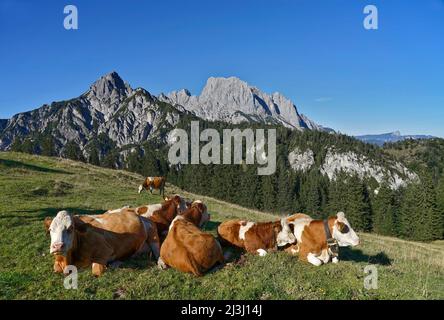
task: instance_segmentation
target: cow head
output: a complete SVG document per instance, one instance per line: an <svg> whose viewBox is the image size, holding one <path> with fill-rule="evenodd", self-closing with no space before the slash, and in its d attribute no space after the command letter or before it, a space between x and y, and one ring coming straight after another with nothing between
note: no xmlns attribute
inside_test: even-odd
<svg viewBox="0 0 444 320"><path fill-rule="evenodd" d="M196 207L198 210L200 214L200 220L198 224L198 228L199 226L200 228L210 220L210 214L208 213L206 205L201 201L200 200L196 200L191 204L191 208Z"/></svg>
<svg viewBox="0 0 444 320"><path fill-rule="evenodd" d="M177 209L177 213L180 214L186 210L187 208L186 202L182 197L178 195L174 195L171 199L165 198L166 201L171 200L172 200L174 204L175 204Z"/></svg>
<svg viewBox="0 0 444 320"><path fill-rule="evenodd" d="M280 223L281 225L281 229L277 235L276 239L277 245L279 247L296 242L296 239L288 223L286 218L282 218Z"/></svg>
<svg viewBox="0 0 444 320"><path fill-rule="evenodd" d="M45 226L51 237L50 254L60 256L66 256L69 251L73 248L75 237L75 232L83 232L85 226L83 222L80 222L80 219L76 218L70 213L66 211L61 211L52 219L47 217L44 222Z"/></svg>
<svg viewBox="0 0 444 320"><path fill-rule="evenodd" d="M143 190L144 189L143 185L139 185L138 190L139 195Z"/></svg>
<svg viewBox="0 0 444 320"><path fill-rule="evenodd" d="M351 227L343 212L337 213L337 218L334 225L332 234L333 238L337 240L339 246L343 247L350 246L354 246L358 245L360 241L358 236L355 232Z"/></svg>

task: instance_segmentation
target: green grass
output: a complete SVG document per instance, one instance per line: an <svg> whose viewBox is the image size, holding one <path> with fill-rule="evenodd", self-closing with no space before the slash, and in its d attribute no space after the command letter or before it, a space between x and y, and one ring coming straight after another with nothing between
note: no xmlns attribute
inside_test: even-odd
<svg viewBox="0 0 444 320"><path fill-rule="evenodd" d="M199 278L170 269L162 272L146 255L126 261L119 269L108 269L102 277L94 279L89 268L79 273L78 290L65 290L63 284L63 276L52 273L52 258L49 254L49 239L44 232L43 219L47 216L54 216L60 209L68 209L81 214L98 213L125 205L133 206L162 201L159 195L137 195L137 187L143 178L137 174L100 168L67 160L34 156L16 153L0 153L0 299L444 299L444 242L418 243L370 234L361 234L362 243L357 249L341 248L340 263L317 267L301 262L295 257L280 252L261 257L249 255L216 271ZM213 221L207 225L207 230L214 233L218 223L227 219L240 217L255 220L267 220L276 219L273 215L243 208L211 198L189 194L167 184L166 193L180 193L190 198L201 199L207 203ZM370 264L377 265L379 289L374 290L364 289L364 267Z"/></svg>

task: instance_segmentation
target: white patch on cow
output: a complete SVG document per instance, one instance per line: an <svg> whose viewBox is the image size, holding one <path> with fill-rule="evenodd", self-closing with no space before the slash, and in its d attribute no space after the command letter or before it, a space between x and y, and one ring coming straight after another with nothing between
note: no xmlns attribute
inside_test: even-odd
<svg viewBox="0 0 444 320"><path fill-rule="evenodd" d="M330 260L330 256L327 249L323 249L325 250L322 250L321 255L317 257L319 258L317 259L319 259L325 264L329 262Z"/></svg>
<svg viewBox="0 0 444 320"><path fill-rule="evenodd" d="M124 207L118 209L110 210L109 210L105 213L110 214L115 214L120 213L124 210L130 208L130 206L124 206ZM95 217L97 216L93 216L91 217Z"/></svg>
<svg viewBox="0 0 444 320"><path fill-rule="evenodd" d="M157 264L159 268L163 270L168 268L168 265L161 259L163 258L159 258Z"/></svg>
<svg viewBox="0 0 444 320"><path fill-rule="evenodd" d="M295 236L298 243L302 243L302 234L304 230L305 227L308 226L313 219L308 217L306 218L302 218L295 220L292 222L290 223L293 223L294 229L293 231Z"/></svg>
<svg viewBox="0 0 444 320"><path fill-rule="evenodd" d="M182 216L179 215L175 217L171 223L169 227L169 231L171 230L174 225L174 224L177 220L181 220L181 219L185 220L186 219Z"/></svg>
<svg viewBox="0 0 444 320"><path fill-rule="evenodd" d="M148 218L152 216L154 212L162 208L162 204L154 204L145 206L143 206L147 208L147 212L146 212L140 216L142 216ZM141 207L140 207L136 209L136 212L139 208L143 208Z"/></svg>
<svg viewBox="0 0 444 320"><path fill-rule="evenodd" d="M267 255L267 251L263 249L258 249L257 251L260 257L261 256L266 256Z"/></svg>
<svg viewBox="0 0 444 320"><path fill-rule="evenodd" d="M154 180L154 178L153 177L149 177L147 178L149 182L153 182Z"/></svg>
<svg viewBox="0 0 444 320"><path fill-rule="evenodd" d="M143 185L139 185L138 190L139 195L141 193L143 189Z"/></svg>
<svg viewBox="0 0 444 320"><path fill-rule="evenodd" d="M337 240L339 246L343 247L352 246L356 246L358 245L360 241L358 236L355 232L351 227L343 212L339 212L338 214L337 212L337 221L338 221L345 224L348 228L347 232L344 233L339 231L339 230L335 221L335 223L333 228L332 237Z"/></svg>
<svg viewBox="0 0 444 320"><path fill-rule="evenodd" d="M74 236L73 235L74 223L71 214L66 211L60 211L52 221L49 229L50 233L51 241L50 250L50 254L66 254L69 249L71 249Z"/></svg>
<svg viewBox="0 0 444 320"><path fill-rule="evenodd" d="M322 263L322 261L316 257L313 253L309 253L307 257L308 262L309 262L314 265L316 266L320 266Z"/></svg>
<svg viewBox="0 0 444 320"><path fill-rule="evenodd" d="M97 217L97 215L88 215L88 217L89 217L101 224L105 223L104 222L104 220L100 218ZM119 210L121 210L120 208ZM109 211L108 213L110 213Z"/></svg>
<svg viewBox="0 0 444 320"><path fill-rule="evenodd" d="M245 235L251 227L255 225L255 223L253 222L247 222L246 225L242 225L243 222L241 222L241 225L239 231L239 239L244 240L245 240Z"/></svg>
<svg viewBox="0 0 444 320"><path fill-rule="evenodd" d="M332 263L336 263L335 264L339 262L339 261L337 257L333 257L332 259Z"/></svg>
<svg viewBox="0 0 444 320"><path fill-rule="evenodd" d="M281 218L281 225L282 229L281 230L278 234L276 238L277 246L286 246L284 245L295 243L296 239L290 228L288 223L284 217L282 220Z"/></svg>

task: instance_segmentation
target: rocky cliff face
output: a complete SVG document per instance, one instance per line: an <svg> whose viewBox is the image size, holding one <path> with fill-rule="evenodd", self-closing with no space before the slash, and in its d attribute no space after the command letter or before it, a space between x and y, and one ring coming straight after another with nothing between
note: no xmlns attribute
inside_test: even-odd
<svg viewBox="0 0 444 320"><path fill-rule="evenodd" d="M382 165L375 161L370 159L364 155L358 154L352 151L344 152L337 151L334 147L330 147L319 169L322 174L327 176L331 180L335 180L339 172L344 172L350 175L357 175L361 180L364 179L374 178L380 184L386 181L393 190L397 189L404 186L409 183L420 179L415 173L409 170L402 164L398 162L392 161L388 164ZM296 148L289 153L288 160L292 170L305 172L311 169L315 164L315 157L313 152L310 148L302 152L299 148Z"/></svg>
<svg viewBox="0 0 444 320"><path fill-rule="evenodd" d="M161 102L147 91L140 88L133 90L129 85L124 83L117 73L113 72L102 77L93 84L87 92L77 98L67 101L53 103L32 111L18 114L9 120L0 136L0 150L8 150L15 138L21 138L33 134L50 133L56 141L56 150L61 153L65 144L69 141L73 141L80 146L85 155L87 155L86 147L91 140L103 134L110 138L119 148L126 145L140 143L157 136L160 128L168 126L174 127L185 110L180 110Z"/></svg>
<svg viewBox="0 0 444 320"><path fill-rule="evenodd" d="M7 125L8 121L7 119L0 119L0 135L1 133Z"/></svg>
<svg viewBox="0 0 444 320"><path fill-rule="evenodd" d="M258 89L235 77L225 78L218 78L210 77L204 88L199 96L192 96L188 90L182 90L173 92L167 95L163 94L159 96L160 100L176 105L182 106L187 110L204 119L209 120L218 120L236 124L245 121L252 121L268 123L277 123L293 129L301 130L306 129L319 130L323 130L323 127L316 124L304 116L300 115L294 103L279 93L267 94Z"/></svg>

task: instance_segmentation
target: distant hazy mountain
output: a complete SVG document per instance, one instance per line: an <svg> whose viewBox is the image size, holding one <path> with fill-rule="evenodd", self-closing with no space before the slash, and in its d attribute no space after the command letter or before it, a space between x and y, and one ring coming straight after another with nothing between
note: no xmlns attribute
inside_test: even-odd
<svg viewBox="0 0 444 320"><path fill-rule="evenodd" d="M396 131L394 132L382 134L364 135L355 136L355 139L356 138L364 142L373 144L381 146L385 143L388 142L393 142L402 141L408 139L428 139L435 138L434 136L426 135L401 135L400 131Z"/></svg>

